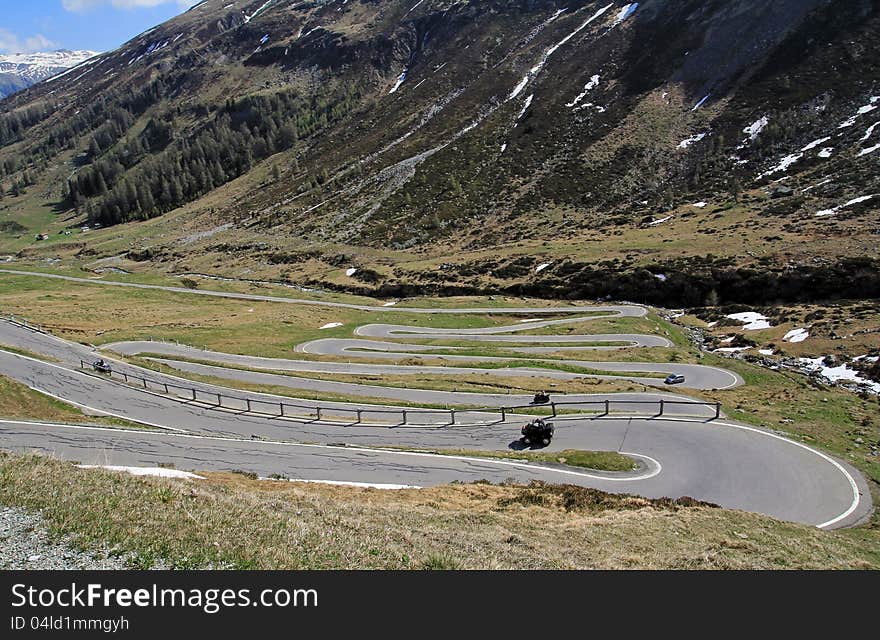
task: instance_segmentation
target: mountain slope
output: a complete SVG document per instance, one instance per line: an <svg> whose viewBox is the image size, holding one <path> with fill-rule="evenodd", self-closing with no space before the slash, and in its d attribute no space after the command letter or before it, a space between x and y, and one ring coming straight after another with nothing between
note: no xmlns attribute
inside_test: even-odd
<svg viewBox="0 0 880 640"><path fill-rule="evenodd" d="M837 294L858 270L869 293L880 286L873 250L877 230L880 91L878 5L872 0L647 0L641 3L548 0L283 2L211 0L54 80L11 97L0 120L0 160L14 185L25 169L45 175L57 206L104 225L166 217L146 256L160 256L170 270L217 267L228 276L256 272L264 278L311 278L318 284L376 291L488 292L501 289L557 295L613 295L699 304L713 293L731 301L754 295L744 283L763 278L767 298ZM360 283L327 274L342 262L360 262ZM184 230L192 239L182 253L169 237ZM119 248L110 242L98 254Z"/></svg>

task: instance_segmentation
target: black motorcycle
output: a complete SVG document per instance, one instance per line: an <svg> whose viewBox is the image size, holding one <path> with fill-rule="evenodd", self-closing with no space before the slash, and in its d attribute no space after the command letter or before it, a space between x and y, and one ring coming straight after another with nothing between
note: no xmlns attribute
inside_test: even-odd
<svg viewBox="0 0 880 640"><path fill-rule="evenodd" d="M539 443L545 446L549 445L555 432L555 428L553 424L540 418L538 418L528 423L521 428L522 442L525 445L537 444Z"/></svg>
<svg viewBox="0 0 880 640"><path fill-rule="evenodd" d="M100 373L105 374L112 374L112 368L110 364L106 362L102 359L100 359L92 364L94 370Z"/></svg>
<svg viewBox="0 0 880 640"><path fill-rule="evenodd" d="M533 399L532 404L546 404L550 402L550 398L548 394L542 391L535 394Z"/></svg>

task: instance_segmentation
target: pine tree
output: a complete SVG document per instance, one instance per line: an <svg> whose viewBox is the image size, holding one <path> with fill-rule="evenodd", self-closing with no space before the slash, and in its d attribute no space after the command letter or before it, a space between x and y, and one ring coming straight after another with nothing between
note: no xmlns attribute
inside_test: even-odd
<svg viewBox="0 0 880 640"><path fill-rule="evenodd" d="M742 190L742 186L740 181L737 176L732 176L729 180L728 184L728 188L730 193L734 199L735 202L739 202Z"/></svg>

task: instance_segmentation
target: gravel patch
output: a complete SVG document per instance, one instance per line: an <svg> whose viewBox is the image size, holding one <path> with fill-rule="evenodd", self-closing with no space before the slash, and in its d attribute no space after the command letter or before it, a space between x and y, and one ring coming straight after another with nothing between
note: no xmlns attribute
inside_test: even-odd
<svg viewBox="0 0 880 640"><path fill-rule="evenodd" d="M0 505L0 570L120 570L129 568L129 554L111 554L109 549L87 552L81 551L71 544L71 538L53 539L50 534L41 514L22 509Z"/></svg>

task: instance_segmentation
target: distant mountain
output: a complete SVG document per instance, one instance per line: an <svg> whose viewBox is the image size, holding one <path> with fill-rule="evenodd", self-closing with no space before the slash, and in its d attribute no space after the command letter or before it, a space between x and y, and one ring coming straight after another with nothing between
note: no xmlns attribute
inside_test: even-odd
<svg viewBox="0 0 880 640"><path fill-rule="evenodd" d="M62 50L47 52L41 52L26 54L21 53L6 55L0 55L0 99L15 92L58 74L95 56L97 52L82 50L76 51Z"/></svg>

